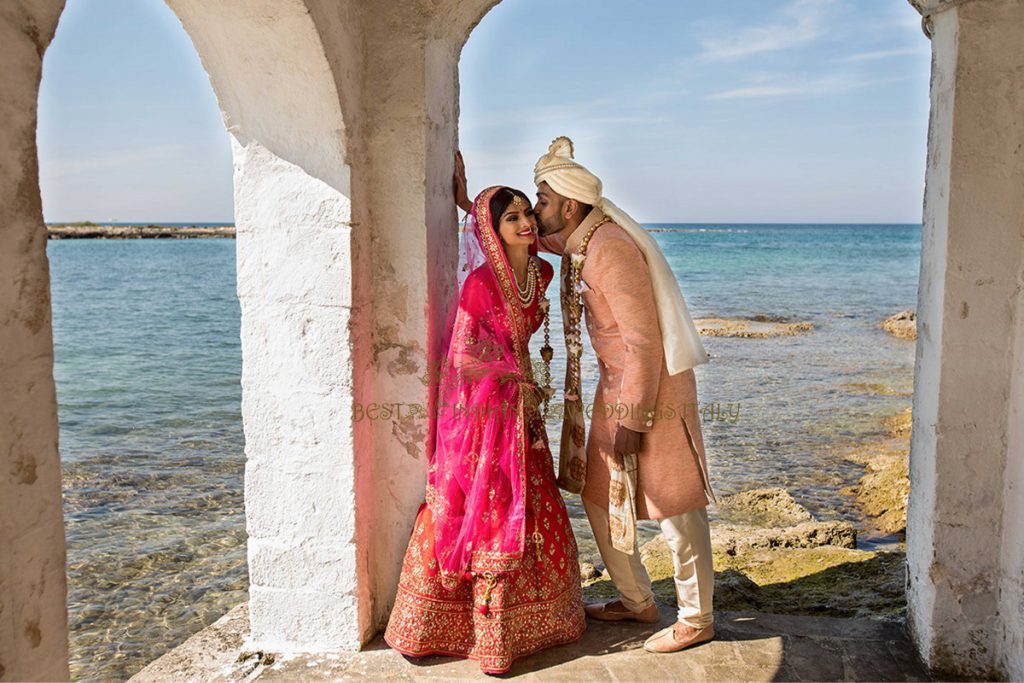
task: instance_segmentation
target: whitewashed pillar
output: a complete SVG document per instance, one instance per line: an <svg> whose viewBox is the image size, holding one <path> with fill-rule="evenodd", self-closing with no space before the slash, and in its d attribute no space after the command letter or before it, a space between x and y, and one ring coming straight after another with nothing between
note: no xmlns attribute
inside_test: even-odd
<svg viewBox="0 0 1024 683"><path fill-rule="evenodd" d="M237 238L237 291L241 307L242 415L245 438L245 501L250 581L250 648L282 652L358 648L367 618L360 613L366 575L357 568L356 501L356 461L351 412L353 346L349 328L352 301L351 176L339 83L352 75L333 71L326 53L344 48L355 40L344 26L323 36L303 0L168 0L189 33L209 75L232 137Z"/></svg>
<svg viewBox="0 0 1024 683"><path fill-rule="evenodd" d="M910 460L911 491L908 516L909 622L922 656L938 672L968 676L1024 678L1024 611L1021 600L1024 583L1024 507L1022 378L1024 259L1024 4L1018 0L975 0L931 15L933 53L928 157L921 267L912 442ZM932 0L915 4L928 14L945 3Z"/></svg>

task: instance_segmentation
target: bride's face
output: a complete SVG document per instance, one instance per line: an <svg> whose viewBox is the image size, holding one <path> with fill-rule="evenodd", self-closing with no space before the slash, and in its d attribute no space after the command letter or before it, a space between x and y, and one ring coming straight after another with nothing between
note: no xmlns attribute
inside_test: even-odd
<svg viewBox="0 0 1024 683"><path fill-rule="evenodd" d="M506 247L513 246L529 246L537 239L537 225L535 213L528 201L520 199L518 203L514 202L509 205L499 219L498 231L501 241Z"/></svg>

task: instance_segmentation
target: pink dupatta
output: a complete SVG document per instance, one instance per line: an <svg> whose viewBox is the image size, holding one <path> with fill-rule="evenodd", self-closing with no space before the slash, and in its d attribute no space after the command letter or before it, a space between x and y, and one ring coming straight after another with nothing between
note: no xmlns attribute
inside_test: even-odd
<svg viewBox="0 0 1024 683"><path fill-rule="evenodd" d="M490 200L502 186L488 188L477 195L469 220L472 228L464 231L461 248L459 300L440 377L434 421L435 442L428 473L426 499L435 523L435 551L443 586L453 590L472 572L503 572L517 569L523 553L525 535L526 459L527 454L524 389L534 383L528 348L529 334L510 265L491 220Z"/></svg>

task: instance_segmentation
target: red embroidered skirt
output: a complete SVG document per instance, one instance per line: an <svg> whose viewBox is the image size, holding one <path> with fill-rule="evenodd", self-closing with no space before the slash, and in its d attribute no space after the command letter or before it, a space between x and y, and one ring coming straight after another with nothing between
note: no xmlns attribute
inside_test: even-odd
<svg viewBox="0 0 1024 683"><path fill-rule="evenodd" d="M525 547L521 570L499 574L491 581L476 575L451 592L441 585L433 550L433 517L425 502L419 510L404 560L396 600L383 638L389 646L407 656L438 654L477 659L484 673L505 673L514 660L542 649L580 639L586 627L576 542L565 506L555 483L550 452L544 451L531 450L528 462ZM480 611L490 582L490 593L486 613ZM539 530L542 540L535 539L534 532Z"/></svg>

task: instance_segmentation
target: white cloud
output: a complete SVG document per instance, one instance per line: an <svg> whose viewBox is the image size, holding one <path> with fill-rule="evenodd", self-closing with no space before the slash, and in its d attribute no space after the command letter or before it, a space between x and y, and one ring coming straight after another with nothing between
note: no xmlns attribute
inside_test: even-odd
<svg viewBox="0 0 1024 683"><path fill-rule="evenodd" d="M787 50L812 43L824 34L823 19L828 9L834 4L834 0L796 0L780 12L786 19L761 26L754 26L734 31L728 36L711 37L701 40L703 50L697 59L703 62L718 62L735 61L761 53Z"/></svg>
<svg viewBox="0 0 1024 683"><path fill-rule="evenodd" d="M901 49L896 49L857 53L842 58L837 61L843 63L850 63L870 61L905 55L922 54L922 50L915 48L905 48Z"/></svg>
<svg viewBox="0 0 1024 683"><path fill-rule="evenodd" d="M918 80L917 76L905 76L866 80L861 80L837 76L795 83L780 83L745 87L718 92L708 95L705 99L713 100L762 98L771 97L816 95L838 93L890 83L914 80Z"/></svg>
<svg viewBox="0 0 1024 683"><path fill-rule="evenodd" d="M823 89L808 85L797 85L795 86L756 86L734 89L711 94L705 98L711 100L785 96L783 95L806 94L812 92L823 92Z"/></svg>
<svg viewBox="0 0 1024 683"><path fill-rule="evenodd" d="M464 115L461 131L467 131L492 128L506 128L512 126L528 126L555 121L571 122L575 125L651 125L664 122L668 119L646 107L646 102L661 100L679 94L675 92L652 91L643 98L625 101L611 98L547 106L538 105L524 111L511 109L495 110L478 115Z"/></svg>

